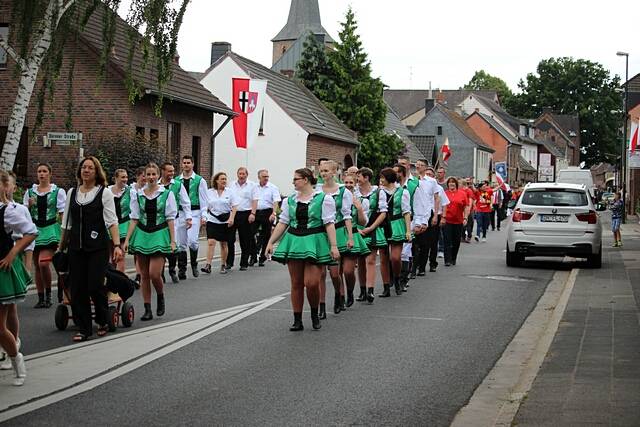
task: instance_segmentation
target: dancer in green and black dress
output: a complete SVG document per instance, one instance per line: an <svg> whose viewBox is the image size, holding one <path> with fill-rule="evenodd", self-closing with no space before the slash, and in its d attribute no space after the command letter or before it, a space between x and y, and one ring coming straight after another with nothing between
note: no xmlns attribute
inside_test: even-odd
<svg viewBox="0 0 640 427"><path fill-rule="evenodd" d="M39 163L37 169L38 183L27 190L24 195L23 204L29 208L31 216L38 229L38 235L36 239L33 254L36 287L38 294L38 301L34 308L51 308L51 285L52 277L50 265L53 254L57 248L60 241L61 231L59 220L60 214L64 211L66 200L66 193L56 185L51 183L52 171L51 166L45 163Z"/></svg>
<svg viewBox="0 0 640 427"><path fill-rule="evenodd" d="M307 296L311 310L312 325L314 329L320 329L319 306L320 299L319 286L320 274L325 265L339 260L340 256L337 246L335 227L335 202L333 198L320 192L313 191L316 180L311 170L304 168L295 171L293 181L296 192L283 201L279 222L275 228L268 244L266 253L278 262L287 263L291 280L291 298L294 315L294 321L290 331L303 331L302 314L304 303L304 288L306 288ZM282 238L274 254L274 244Z"/></svg>
<svg viewBox="0 0 640 427"><path fill-rule="evenodd" d="M131 211L130 207L132 190L128 185L128 175L126 169L117 169L113 175L114 185L108 187L114 196L114 201L118 223L120 242L125 240L130 223L130 215ZM124 256L116 265L117 270L124 272L125 270L125 261Z"/></svg>
<svg viewBox="0 0 640 427"><path fill-rule="evenodd" d="M151 163L146 166L146 186L131 200L131 221L125 242L125 250L129 250L137 256L141 277L141 286L145 311L140 320L147 321L153 319L151 308L151 283L157 292L157 316L163 316L165 312L165 300L163 290L162 272L166 256L174 252L176 247L173 223L177 213L177 206L174 194L163 186L158 184L160 169L156 164Z"/></svg>

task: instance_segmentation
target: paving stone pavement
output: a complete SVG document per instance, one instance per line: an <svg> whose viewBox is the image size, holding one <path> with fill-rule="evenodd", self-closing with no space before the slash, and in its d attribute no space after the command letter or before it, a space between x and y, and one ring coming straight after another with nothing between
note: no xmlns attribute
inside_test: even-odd
<svg viewBox="0 0 640 427"><path fill-rule="evenodd" d="M603 233L604 256L602 269L584 269L580 271L557 333L531 390L521 406L513 424L519 426L564 426L581 425L640 426L640 224L626 224L622 231L624 248L611 248L610 232L605 223Z"/></svg>

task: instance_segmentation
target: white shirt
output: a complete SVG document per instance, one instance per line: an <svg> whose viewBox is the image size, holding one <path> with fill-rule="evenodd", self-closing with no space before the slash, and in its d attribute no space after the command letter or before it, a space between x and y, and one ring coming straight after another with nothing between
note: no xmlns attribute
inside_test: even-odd
<svg viewBox="0 0 640 427"><path fill-rule="evenodd" d="M442 187L438 184L436 179L428 176L426 176L420 179L420 184L418 188L422 190L425 194L426 198L426 202L427 216L430 216L435 206L435 194L440 194L440 191L442 191Z"/></svg>
<svg viewBox="0 0 640 427"><path fill-rule="evenodd" d="M178 212L176 201L173 192L169 192L165 206L165 211L164 213L167 220L174 220ZM131 197L130 209L131 207L131 213L130 215L131 219L138 220L140 219L140 207L137 195L136 197ZM153 200L160 196L163 192L168 191L164 186L159 185L151 196L147 195L144 189L138 192L138 195L141 195L148 200Z"/></svg>
<svg viewBox="0 0 640 427"><path fill-rule="evenodd" d="M325 194L322 205L322 221L324 225L335 222L336 205L334 199L329 195ZM283 208L279 217L280 222L288 225L290 221L288 201L285 197L283 200ZM299 203L309 204L317 194L322 192L316 192L309 200L305 201L299 201L299 195L297 192L293 196L296 203L301 202Z"/></svg>
<svg viewBox="0 0 640 427"><path fill-rule="evenodd" d="M369 198L374 192L378 191L378 208L377 213L386 213L388 210L388 204L384 195L384 191L376 186L372 186L370 193L366 194L362 193L358 187L358 192L360 196Z"/></svg>
<svg viewBox="0 0 640 427"><path fill-rule="evenodd" d="M12 239L17 240L21 239L24 235L37 235L38 231L27 208L26 207L15 202L11 201L8 204L5 210L4 217L4 223L3 225L6 233L12 236ZM24 251L33 251L35 247L35 240L25 248ZM0 208L6 204L0 202Z"/></svg>
<svg viewBox="0 0 640 427"><path fill-rule="evenodd" d="M232 191L235 197L238 204L237 209L239 212L252 210L252 201L259 201L259 196L257 186L254 182L248 180L241 186L237 180L230 185L231 192Z"/></svg>
<svg viewBox="0 0 640 427"><path fill-rule="evenodd" d="M180 202L183 207L181 214L185 213L187 219L193 215L190 208L191 201L184 185L182 185L181 193L180 197L181 201ZM200 181L198 188L198 194L201 210L207 205L207 192L208 188L206 180L203 177ZM183 172L181 175L182 179L192 179L196 174L192 172L191 176L187 177ZM188 200L189 208L189 214L188 216L183 204ZM186 195L186 199L184 200L184 196L182 193L182 189ZM174 182L174 180L171 181Z"/></svg>
<svg viewBox="0 0 640 427"><path fill-rule="evenodd" d="M355 195L354 197L358 197L362 206L363 211L365 218L365 224L360 224L362 225L366 225L366 224L369 220L369 216L370 204L369 200L360 196ZM352 218L353 224L354 226L358 224L358 218L356 217L357 218Z"/></svg>
<svg viewBox="0 0 640 427"><path fill-rule="evenodd" d="M270 182L266 182L268 183L264 186L257 184L258 201L257 210L273 209L275 203L279 203L281 199L280 193L278 188Z"/></svg>
<svg viewBox="0 0 640 427"><path fill-rule="evenodd" d="M438 215L442 215L443 211L443 207L449 204L450 202L447 195L446 195L445 191L442 186L438 185L439 189L438 193L440 197L440 205L438 213Z"/></svg>
<svg viewBox="0 0 640 427"><path fill-rule="evenodd" d="M344 220L348 220L352 219L351 213L351 209L353 204L353 194L349 190L345 189L343 193L341 209L341 213ZM339 185L337 190L332 193L325 193L330 196L333 197L339 194L342 185Z"/></svg>
<svg viewBox="0 0 640 427"><path fill-rule="evenodd" d="M412 223L414 226L419 225L427 225L431 212L428 206L425 192L420 190L420 184L415 190L413 197L413 216ZM408 181L404 184L407 185Z"/></svg>
<svg viewBox="0 0 640 427"><path fill-rule="evenodd" d="M57 196L56 206L59 213L64 212L66 203L66 199L67 195L63 189L59 189ZM49 193L54 191L58 187L54 184L51 184L50 191L46 193L38 191L38 185L34 183L30 189L39 196L43 196ZM29 193L28 191L24 193L23 201L23 205L29 208Z"/></svg>
<svg viewBox="0 0 640 427"><path fill-rule="evenodd" d="M66 204L62 221L62 229L70 230L72 226L72 219L69 214L69 212L71 201L71 192L73 192L77 203L83 206L92 203L101 187L102 186L96 186L86 193L79 191L74 191L76 188L72 188L67 191ZM103 217L107 229L114 225L118 225L118 219L116 213L113 193L106 188L102 193Z"/></svg>
<svg viewBox="0 0 640 427"><path fill-rule="evenodd" d="M212 188L208 190L208 201L207 210L205 213L205 217L208 222L219 224L227 223L224 221L220 221L213 215L217 215L219 216L232 211L232 208L237 207L237 201L233 192L229 188L225 188L220 195L217 190Z"/></svg>

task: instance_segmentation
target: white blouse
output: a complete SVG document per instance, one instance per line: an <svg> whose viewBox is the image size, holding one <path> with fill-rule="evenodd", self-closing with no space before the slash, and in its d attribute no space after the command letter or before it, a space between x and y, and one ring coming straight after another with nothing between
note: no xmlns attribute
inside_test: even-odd
<svg viewBox="0 0 640 427"><path fill-rule="evenodd" d="M348 220L352 219L351 213L351 209L353 204L353 195L350 191L345 189L343 193L341 211L342 217L343 215L343 220ZM333 197L338 194L342 186L339 186L337 190L331 194L327 193L326 194Z"/></svg>
<svg viewBox="0 0 640 427"><path fill-rule="evenodd" d="M324 225L335 222L336 207L335 200L329 195L325 194L322 205L322 221ZM279 217L280 222L288 225L290 222L288 198L283 198L282 210ZM313 197L306 201L299 200L299 193L297 193L293 196L296 203L301 202L299 203L309 204L316 194L321 193L321 191L314 193Z"/></svg>
<svg viewBox="0 0 640 427"><path fill-rule="evenodd" d="M147 195L145 191L146 187L138 192L135 197L132 196L130 204L131 213L129 218L136 220L140 220L140 207L137 195L141 195L148 200L153 200L160 196L163 192L167 191L164 186L159 185L151 196ZM173 192L169 192L165 206L165 216L167 221L174 220L178 212L177 205Z"/></svg>
<svg viewBox="0 0 640 427"><path fill-rule="evenodd" d="M401 206L402 214L411 213L411 201L410 194L407 189L403 188L402 193ZM385 188L383 188L384 193L391 195L391 202L393 199L393 195L396 190L390 191ZM391 207L390 210L393 211L393 207ZM386 202L386 196L385 198Z"/></svg>
<svg viewBox="0 0 640 427"><path fill-rule="evenodd" d="M384 196L384 191L376 186L372 186L370 193L366 194L362 194L358 188L358 193L363 197L368 197L377 191L378 193L378 208L377 213L386 213L388 210L388 204ZM371 200L365 199L369 202Z"/></svg>
<svg viewBox="0 0 640 427"><path fill-rule="evenodd" d="M30 214L28 210L25 206L13 202L9 202L4 213L4 223L3 225L6 233L14 236L35 235L39 234L37 228L33 222ZM0 201L0 208L6 205Z"/></svg>
<svg viewBox="0 0 640 427"><path fill-rule="evenodd" d="M65 210L67 194L62 188L59 192L58 190L56 206L59 213L61 213ZM58 187L54 184L51 184L50 191L46 193L38 191L38 185L33 183L31 190L35 192L39 196L43 196L49 193L54 191ZM23 201L23 205L29 208L29 193L28 191L24 193Z"/></svg>
<svg viewBox="0 0 640 427"><path fill-rule="evenodd" d="M217 215L219 216L231 212L233 207L238 208L238 201L235 195L235 193L226 187L220 195L217 190L212 188L208 190L207 198L208 202L207 206L207 210L204 214L206 221L216 224L223 224L227 221L220 221L213 215Z"/></svg>
<svg viewBox="0 0 640 427"><path fill-rule="evenodd" d="M74 192L74 196L77 203L81 205L91 204L100 190L101 186L97 186L88 192L84 193L80 191L74 191L76 188L72 188L67 191L66 200L66 204L62 221L62 228L68 230L72 229L72 219L69 214L71 199L71 192ZM113 225L118 225L118 220L115 208L114 196L112 192L105 189L102 194L103 218L107 229Z"/></svg>

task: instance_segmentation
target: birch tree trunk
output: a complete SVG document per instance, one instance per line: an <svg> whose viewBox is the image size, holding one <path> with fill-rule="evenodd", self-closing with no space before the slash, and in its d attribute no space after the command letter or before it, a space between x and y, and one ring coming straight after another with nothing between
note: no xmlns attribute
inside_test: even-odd
<svg viewBox="0 0 640 427"><path fill-rule="evenodd" d="M66 4L61 0L50 0L38 33L39 37L33 46L27 58L21 58L8 42L0 37L0 47L6 50L8 54L21 68L20 80L16 97L8 125L7 133L3 149L0 155L0 169L8 171L13 169L28 111L29 104L33 93L39 70L51 45L53 34L61 18L75 0L70 0ZM52 19L56 10L58 11L56 21Z"/></svg>

